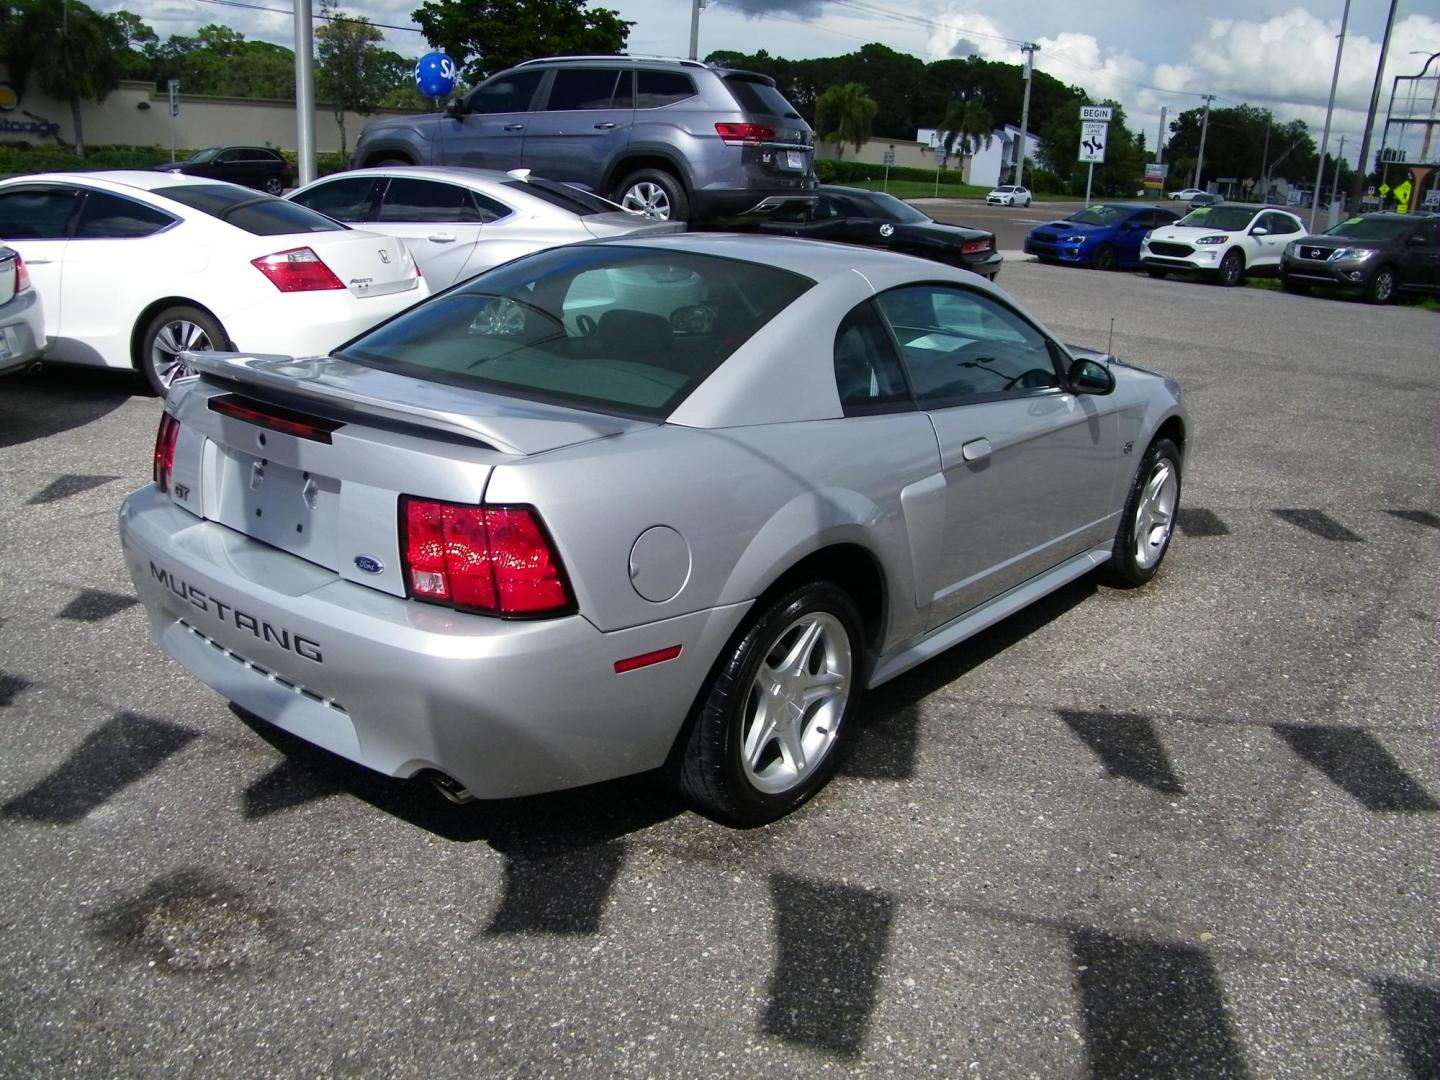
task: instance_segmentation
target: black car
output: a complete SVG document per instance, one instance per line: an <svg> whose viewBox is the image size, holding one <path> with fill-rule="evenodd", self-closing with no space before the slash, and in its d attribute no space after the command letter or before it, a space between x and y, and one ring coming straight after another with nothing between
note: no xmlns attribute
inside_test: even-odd
<svg viewBox="0 0 1440 1080"><path fill-rule="evenodd" d="M1440 217L1410 214L1376 213L1348 218L1323 234L1306 236L1287 245L1278 272L1285 288L1293 292L1305 292L1313 285L1335 286L1362 294L1372 303L1387 304L1397 291L1418 292L1440 292Z"/></svg>
<svg viewBox="0 0 1440 1080"><path fill-rule="evenodd" d="M814 205L789 205L746 227L758 232L879 247L932 260L968 270L993 280L999 271L1004 258L997 252L994 234L982 230L938 223L903 201L889 194L844 186L822 185L817 190Z"/></svg>
<svg viewBox="0 0 1440 1080"><path fill-rule="evenodd" d="M278 150L266 147L248 146L218 146L202 149L189 158L182 161L156 166L158 170L231 182L262 190L277 196L293 183L293 170Z"/></svg>

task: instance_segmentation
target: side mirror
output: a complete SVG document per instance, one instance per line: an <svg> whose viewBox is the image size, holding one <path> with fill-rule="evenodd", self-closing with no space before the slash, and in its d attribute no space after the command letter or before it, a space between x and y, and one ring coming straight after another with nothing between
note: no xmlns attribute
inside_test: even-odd
<svg viewBox="0 0 1440 1080"><path fill-rule="evenodd" d="M465 109L463 99L456 98L449 101L445 108L445 114L450 117L457 119L465 114Z"/></svg>
<svg viewBox="0 0 1440 1080"><path fill-rule="evenodd" d="M1078 394L1088 394L1100 396L1111 394L1117 385L1114 376L1108 367L1094 360L1081 358L1075 361L1068 370L1067 379L1071 391Z"/></svg>
<svg viewBox="0 0 1440 1080"><path fill-rule="evenodd" d="M1269 235L1270 230L1264 227L1257 227L1251 230L1251 235L1258 236L1262 236Z"/></svg>

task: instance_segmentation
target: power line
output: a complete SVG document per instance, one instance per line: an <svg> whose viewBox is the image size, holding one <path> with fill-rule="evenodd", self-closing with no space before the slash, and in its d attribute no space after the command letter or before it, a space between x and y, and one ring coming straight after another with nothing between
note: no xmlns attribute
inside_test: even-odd
<svg viewBox="0 0 1440 1080"><path fill-rule="evenodd" d="M294 13L293 9L272 7L258 4L246 3L241 0L197 0L197 2L232 8L236 8L281 14L293 17ZM328 16L320 13L312 18L335 22L364 23L379 28L423 34L422 30L414 26L401 26L342 16Z"/></svg>

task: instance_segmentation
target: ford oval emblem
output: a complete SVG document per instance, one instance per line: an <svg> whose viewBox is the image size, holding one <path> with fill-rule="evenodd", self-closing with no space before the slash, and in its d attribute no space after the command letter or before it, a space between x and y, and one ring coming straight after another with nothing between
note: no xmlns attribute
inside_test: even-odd
<svg viewBox="0 0 1440 1080"><path fill-rule="evenodd" d="M353 561L356 567L367 574L380 574L385 568L383 562L371 556L362 554L355 557Z"/></svg>

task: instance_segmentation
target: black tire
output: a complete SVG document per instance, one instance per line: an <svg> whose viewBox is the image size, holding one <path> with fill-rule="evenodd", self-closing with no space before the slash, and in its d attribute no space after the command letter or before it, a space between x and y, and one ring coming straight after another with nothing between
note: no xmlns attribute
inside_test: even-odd
<svg viewBox="0 0 1440 1080"><path fill-rule="evenodd" d="M263 188L265 192L275 196L283 195L284 187L283 179L278 176L271 176L266 178L263 183Z"/></svg>
<svg viewBox="0 0 1440 1080"><path fill-rule="evenodd" d="M618 187L613 200L628 209L639 211L656 220L684 222L689 220L689 202L683 185L673 174L657 169L642 169L628 175Z"/></svg>
<svg viewBox="0 0 1440 1080"><path fill-rule="evenodd" d="M831 779L852 728L864 683L864 643L858 611L849 595L832 583L816 580L788 591L763 608L719 658L709 685L696 705L696 714L681 749L678 778L681 790L701 811L718 820L748 826L770 823L800 806ZM807 685L819 688L822 684L840 687L820 701L797 704ZM814 641L803 646L805 633L814 627ZM798 665L775 671L782 659ZM826 675L841 678L840 683L827 684ZM770 709L776 709L778 724L770 719ZM747 734L753 739L747 756Z"/></svg>
<svg viewBox="0 0 1440 1080"><path fill-rule="evenodd" d="M1296 280L1287 276L1282 276L1281 281L1282 287L1285 291L1300 295L1308 294L1310 290L1310 283Z"/></svg>
<svg viewBox="0 0 1440 1080"><path fill-rule="evenodd" d="M1132 588L1145 584L1156 574L1168 550L1178 513L1181 488L1180 454L1175 444L1166 437L1153 441L1142 458L1127 498L1111 558L1102 567L1101 574L1106 583L1117 587ZM1164 509L1163 518L1155 511ZM1142 541L1145 546L1143 556L1141 550Z"/></svg>
<svg viewBox="0 0 1440 1080"><path fill-rule="evenodd" d="M1098 246L1092 257L1092 265L1094 269L1101 271L1113 271L1119 266L1115 250L1112 245L1105 243Z"/></svg>
<svg viewBox="0 0 1440 1080"><path fill-rule="evenodd" d="M1376 271L1366 289L1365 296L1368 302L1377 305L1384 305L1389 303L1394 297L1396 290L1396 277L1393 268L1386 266L1381 266Z"/></svg>
<svg viewBox="0 0 1440 1080"><path fill-rule="evenodd" d="M1244 274L1245 264L1244 256L1237 249L1232 249L1222 259L1217 272L1217 282L1222 286L1231 287L1239 284Z"/></svg>
<svg viewBox="0 0 1440 1080"><path fill-rule="evenodd" d="M1168 269L1153 267L1146 267L1146 271L1149 276L1155 279L1163 279L1167 277L1169 273Z"/></svg>
<svg viewBox="0 0 1440 1080"><path fill-rule="evenodd" d="M229 349L230 343L223 327L208 312L184 304L161 310L147 324L141 335L136 363L150 390L157 396L164 397L175 378L194 373L193 369L175 359L180 350L203 351Z"/></svg>

